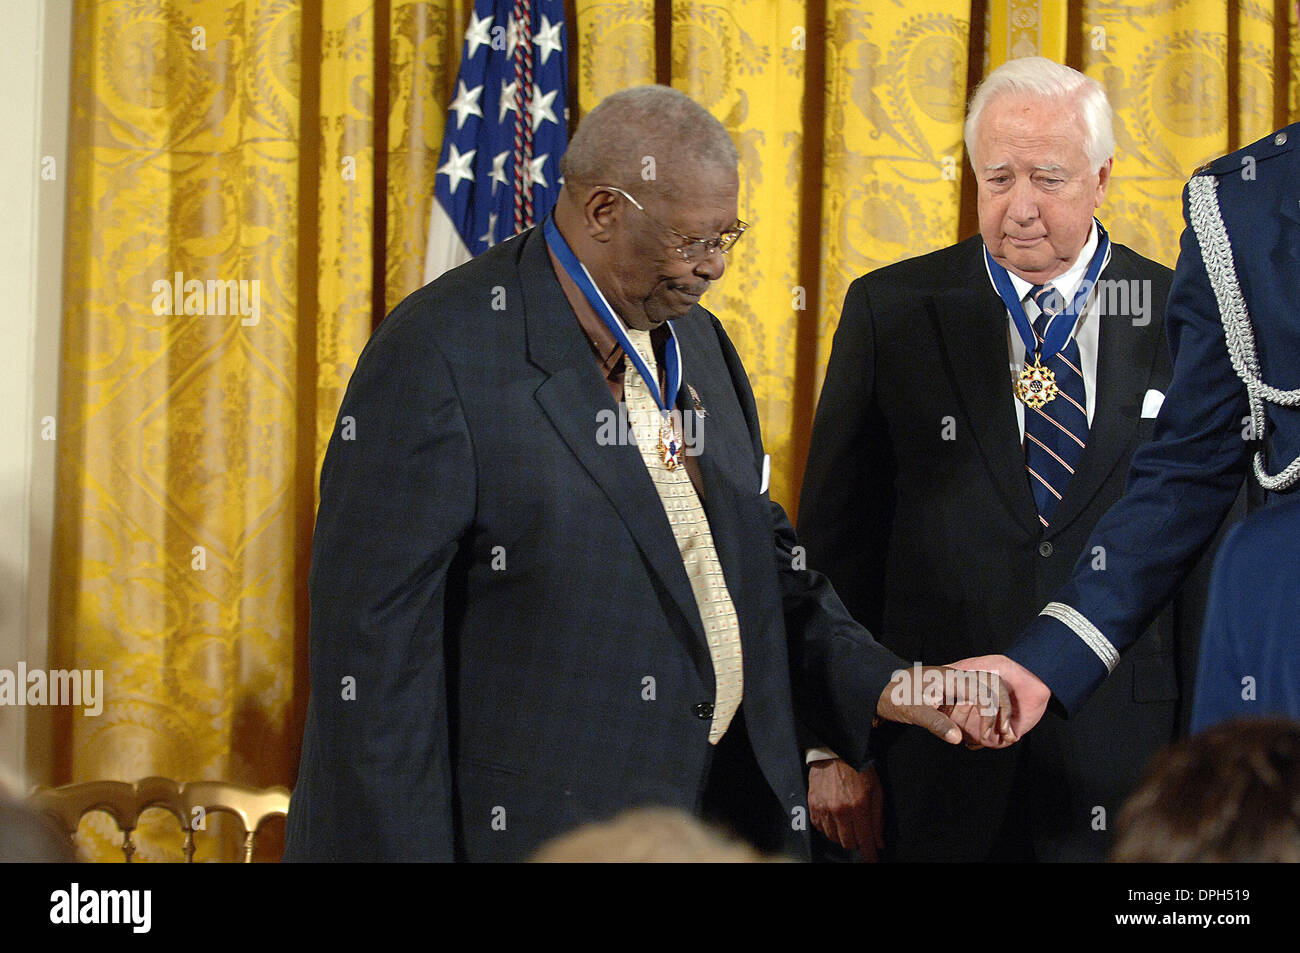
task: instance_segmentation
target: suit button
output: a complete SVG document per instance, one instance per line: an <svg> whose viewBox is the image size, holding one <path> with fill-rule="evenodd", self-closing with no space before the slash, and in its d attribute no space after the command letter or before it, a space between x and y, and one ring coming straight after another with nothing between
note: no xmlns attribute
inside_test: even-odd
<svg viewBox="0 0 1300 953"><path fill-rule="evenodd" d="M1275 137L1274 142L1278 146L1284 145L1287 141L1287 134L1284 132L1279 132Z"/></svg>
<svg viewBox="0 0 1300 953"><path fill-rule="evenodd" d="M697 704L692 708L697 718L704 720L708 720L712 718L714 713L714 703L703 702Z"/></svg>
<svg viewBox="0 0 1300 953"><path fill-rule="evenodd" d="M1051 543L1046 541L1044 541L1039 544L1038 550L1041 556L1046 557L1050 557L1053 553L1053 547Z"/></svg>

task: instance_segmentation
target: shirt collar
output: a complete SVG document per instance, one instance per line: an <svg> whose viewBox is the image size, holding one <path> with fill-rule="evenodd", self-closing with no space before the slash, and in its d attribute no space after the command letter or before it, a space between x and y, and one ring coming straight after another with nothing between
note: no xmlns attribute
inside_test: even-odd
<svg viewBox="0 0 1300 953"><path fill-rule="evenodd" d="M1066 302L1072 301L1082 282L1097 246L1099 238L1095 220L1090 226L1089 236L1080 252L1067 271L1048 281L1062 296ZM1034 284L1008 270L1007 274L1022 301L1026 298Z"/></svg>
<svg viewBox="0 0 1300 953"><path fill-rule="evenodd" d="M609 379L622 379L624 369L623 350L616 337L596 312L581 290L568 274L548 246L548 255L562 289L591 347L603 375ZM667 324L663 324L650 333L661 377L663 376L662 360L663 352L670 330Z"/></svg>

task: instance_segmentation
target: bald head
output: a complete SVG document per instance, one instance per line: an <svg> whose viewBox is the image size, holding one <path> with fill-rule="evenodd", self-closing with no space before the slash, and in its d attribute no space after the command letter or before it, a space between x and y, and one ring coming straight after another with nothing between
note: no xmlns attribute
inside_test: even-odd
<svg viewBox="0 0 1300 953"><path fill-rule="evenodd" d="M652 85L626 89L605 99L582 120L560 163L566 187L575 196L596 185L611 184L635 191L638 195L667 196L706 171L723 170L735 171L739 156L725 128L704 108L672 87Z"/></svg>
<svg viewBox="0 0 1300 953"><path fill-rule="evenodd" d="M738 224L738 155L724 127L703 108L681 93L665 86L644 86L617 93L603 101L583 119L560 164L566 183L553 212L556 226L610 304L629 327L650 331L667 321L687 314L725 268L724 255L719 246L699 256L682 251L698 241L710 242Z"/></svg>

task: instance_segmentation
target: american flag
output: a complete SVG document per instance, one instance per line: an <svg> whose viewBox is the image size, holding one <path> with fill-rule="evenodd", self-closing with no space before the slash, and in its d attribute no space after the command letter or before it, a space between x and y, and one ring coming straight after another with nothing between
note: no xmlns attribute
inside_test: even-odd
<svg viewBox="0 0 1300 953"><path fill-rule="evenodd" d="M559 162L567 142L565 90L567 81L563 0L476 0L465 37L455 96L450 104L436 180L424 274L425 283L501 241L541 221L549 212L560 192Z"/></svg>

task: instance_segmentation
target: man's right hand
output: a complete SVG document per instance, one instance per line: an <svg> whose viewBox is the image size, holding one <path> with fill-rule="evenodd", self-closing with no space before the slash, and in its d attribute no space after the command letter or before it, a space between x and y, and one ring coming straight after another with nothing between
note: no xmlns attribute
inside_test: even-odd
<svg viewBox="0 0 1300 953"><path fill-rule="evenodd" d="M897 670L878 698L876 715L887 720L920 726L950 744L960 743L964 738L969 746L1003 746L1015 740L1010 724L1012 705L1007 687L997 674L984 671L963 671L952 667L915 665Z"/></svg>
<svg viewBox="0 0 1300 953"><path fill-rule="evenodd" d="M1009 729L1000 721L998 730L991 738L983 741L985 747L1000 748L1009 746L1033 728L1042 717L1051 698L1051 691L1035 674L1004 655L990 655L970 658L952 663L950 667L970 671L989 671L999 674L1002 683L1010 693L1012 705L1009 721Z"/></svg>
<svg viewBox="0 0 1300 953"><path fill-rule="evenodd" d="M876 862L878 850L883 849L883 787L875 768L869 765L863 772L855 771L848 763L837 757L813 762L810 766L808 800L812 824L829 840L847 850L860 850L863 861Z"/></svg>

